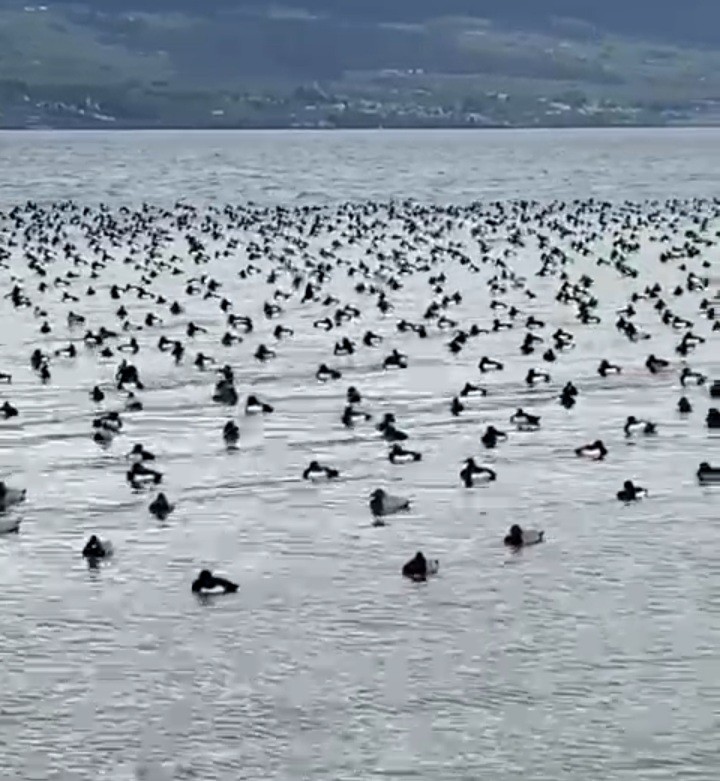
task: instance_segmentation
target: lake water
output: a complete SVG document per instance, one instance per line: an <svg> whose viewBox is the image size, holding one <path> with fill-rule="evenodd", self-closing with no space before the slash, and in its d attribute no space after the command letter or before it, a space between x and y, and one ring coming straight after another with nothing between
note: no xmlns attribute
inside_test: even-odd
<svg viewBox="0 0 720 781"><path fill-rule="evenodd" d="M478 337L457 357L447 351L448 334L433 327L427 341L395 332L397 319L419 320L433 296L424 272L406 276L386 319L337 272L322 290L363 309L362 320L326 334L311 325L334 308L288 300L282 320L296 335L276 346L261 306L277 286L289 291L291 276L267 285L266 274L238 279L254 229L232 232L241 241L237 255L186 271L215 276L236 312L253 316L257 330L234 348L220 347L224 323L216 300L185 296L186 277L163 274L152 289L188 303L179 319L149 301L123 297L134 323L154 310L166 325L137 332L144 412L124 414L125 432L105 451L90 440L93 384L110 388L118 358L104 360L80 345L77 359L52 359L52 381L43 387L28 364L34 346L50 352L83 335L64 324L69 310L84 314L90 328L119 327L109 285L138 281L131 265L110 263L88 297L86 277L72 288L81 301L63 303L61 287L41 295L16 246L0 278L5 292L20 275L33 301L46 309L55 331L43 337L31 310L16 310L0 299L0 370L14 374L0 395L20 408L20 417L0 423L0 476L29 493L19 535L0 536L0 780L146 779L363 781L369 779L576 781L715 780L720 766L720 685L717 680L720 640L719 489L698 487L694 474L700 461L720 462L720 440L704 427L708 389L678 387L677 333L661 325L650 303L639 302L636 323L653 334L652 342L631 343L613 328L616 308L657 278L667 290L686 278L676 263L658 265L659 246L643 228L635 282L594 261L611 250L609 234L569 270L574 280L585 270L595 277L601 325L579 326L571 308L555 303L556 278L535 278L540 251L530 242L508 261L538 295L532 302L515 290L505 296L524 312L576 333L577 347L552 365L518 351L524 328ZM694 215L708 216L707 236L720 230L720 218L710 202L696 203L674 222L668 207L642 203L647 199L715 197L719 130L613 131L550 132L146 133L0 133L0 200L4 206L71 198L81 205L106 202L121 221L121 205L211 204L322 205L332 216L341 202L411 198L443 205L493 199L587 198L639 202L639 213L662 210L657 232L669 231L679 247ZM358 385L373 416L392 410L424 458L419 464L391 466L372 423L348 432L339 422L346 387ZM191 366L199 349L233 365L240 393L258 392L276 406L275 414L253 420L210 402L215 376ZM156 453L175 512L161 525L146 511L151 495L133 493L124 480L124 455L138 441ZM446 291L462 290L464 299L447 313L462 324L492 322L486 278L448 260ZM707 341L688 360L692 367L720 379L720 337L698 314L699 293L668 299ZM190 595L190 582L203 565L239 581L240 593L205 605ZM372 528L367 496L377 485L412 499L412 511ZM401 580L398 569L419 547L442 563L439 577L420 587ZM547 543L514 556L501 545L507 526L515 522L546 529ZM457 480L461 461L472 454L497 469L498 482L468 491ZM357 338L369 327L386 337L381 349L334 359L331 346L342 334ZM92 532L114 541L115 560L91 572L78 554ZM491 392L454 420L448 403L467 380L484 383ZM298 477L313 457L341 469L338 483L312 487ZM626 441L621 428L628 413L657 421L658 437ZM543 416L539 433L515 433L507 418L520 405ZM601 465L574 458L573 447L602 436L611 454ZM627 476L650 488L648 500L624 506L614 496ZM180 367L155 347L161 333L187 342L187 357ZM242 425L239 453L225 453L220 430L231 415ZM470 216L432 244L457 241L474 254ZM496 451L483 451L478 436L491 422L511 435ZM407 371L383 372L377 365L394 345L410 356ZM648 352L672 359L673 372L653 378L643 367ZM322 360L343 369L342 381L319 386L313 374ZM522 379L532 365L551 371L551 385L527 390ZM505 361L507 371L481 378L476 363L483 353ZM575 410L557 404L557 391L570 379L581 389ZM622 377L602 381L594 370L603 356L625 366ZM718 248L704 254L713 294L720 283ZM376 229L374 254L401 246L389 230ZM278 358L262 366L251 357L261 341L277 349ZM368 236L337 254L356 263L370 245ZM696 410L683 420L674 409L684 391ZM210 331L188 340L183 329L190 318ZM176 230L162 256L186 253ZM73 268L59 253L48 282ZM69 236L90 256L78 226L64 222ZM110 389L103 409L122 407L122 397ZM103 243L121 261L130 248ZM289 229L273 243L279 253L288 246ZM313 258L332 237L311 240ZM493 255L508 245L496 237Z"/></svg>

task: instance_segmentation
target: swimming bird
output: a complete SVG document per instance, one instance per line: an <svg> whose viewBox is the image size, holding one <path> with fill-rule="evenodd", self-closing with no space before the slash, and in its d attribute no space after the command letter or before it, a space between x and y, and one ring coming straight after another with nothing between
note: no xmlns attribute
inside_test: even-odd
<svg viewBox="0 0 720 781"><path fill-rule="evenodd" d="M524 529L519 525L515 524L510 527L509 533L504 537L504 543L506 546L518 549L520 548L538 544L544 541L545 532L541 530L529 529Z"/></svg>
<svg viewBox="0 0 720 781"><path fill-rule="evenodd" d="M709 429L720 429L720 411L716 408L710 408L707 414L706 419L706 424Z"/></svg>
<svg viewBox="0 0 720 781"><path fill-rule="evenodd" d="M331 480L339 477L339 471L331 467L322 465L314 459L304 471L302 475L303 479L315 482Z"/></svg>
<svg viewBox="0 0 720 781"><path fill-rule="evenodd" d="M507 440L507 434L498 430L493 426L488 426L481 438L481 442L486 448L491 449L496 447L499 440Z"/></svg>
<svg viewBox="0 0 720 781"><path fill-rule="evenodd" d="M462 482L468 488L472 488L478 479L481 482L492 482L497 479L497 475L495 471L488 467L484 466L478 466L474 459L471 457L465 460L464 465L459 474Z"/></svg>
<svg viewBox="0 0 720 781"><path fill-rule="evenodd" d="M138 489L148 484L159 484L162 480L162 473L145 466L140 461L132 464L131 468L126 474L126 479L133 489Z"/></svg>
<svg viewBox="0 0 720 781"><path fill-rule="evenodd" d="M148 509L150 513L160 520L164 520L174 511L175 505L170 503L164 493L160 492L156 498L151 502Z"/></svg>
<svg viewBox="0 0 720 781"><path fill-rule="evenodd" d="M712 467L707 461L700 464L697 473L698 482L702 485L711 485L720 484L720 467Z"/></svg>
<svg viewBox="0 0 720 781"><path fill-rule="evenodd" d="M237 584L225 578L213 575L211 571L207 570L202 570L192 584L191 589L192 593L203 595L236 593L239 588Z"/></svg>
<svg viewBox="0 0 720 781"><path fill-rule="evenodd" d="M519 431L534 431L539 429L541 420L539 416L528 414L522 408L518 408L514 414L510 418L510 422L515 424Z"/></svg>
<svg viewBox="0 0 720 781"><path fill-rule="evenodd" d="M152 461L156 460L154 454L146 450L142 444L143 443L136 443L130 452L127 456L127 459L135 463L140 463L146 461Z"/></svg>
<svg viewBox="0 0 720 781"><path fill-rule="evenodd" d="M330 368L324 363L322 363L316 372L316 379L321 382L327 382L331 380L337 380L342 377L342 373L338 370Z"/></svg>
<svg viewBox="0 0 720 781"><path fill-rule="evenodd" d="M415 582L424 582L431 576L436 574L439 570L439 563L436 559L428 561L422 552L418 551L415 556L402 567L402 576Z"/></svg>
<svg viewBox="0 0 720 781"><path fill-rule="evenodd" d="M635 485L631 480L626 480L623 485L623 488L617 493L617 497L620 501L627 502L635 501L647 495L648 493L646 489Z"/></svg>
<svg viewBox="0 0 720 781"><path fill-rule="evenodd" d="M420 461L422 458L422 454L418 452L406 449L395 443L390 450L388 456L388 460L394 465Z"/></svg>
<svg viewBox="0 0 720 781"><path fill-rule="evenodd" d="M246 402L245 411L247 415L268 414L274 412L274 407L268 403L259 400L257 396L253 395L249 395Z"/></svg>
<svg viewBox="0 0 720 781"><path fill-rule="evenodd" d="M82 554L86 559L95 560L110 558L113 552L112 544L108 541L101 541L94 533L88 540L83 549Z"/></svg>
<svg viewBox="0 0 720 781"><path fill-rule="evenodd" d="M223 428L223 439L227 449L236 449L240 438L240 431L238 425L233 421L231 420L226 422Z"/></svg>
<svg viewBox="0 0 720 781"><path fill-rule="evenodd" d="M584 456L597 461L603 460L607 456L608 452L602 440L596 440L595 442L581 446L575 449L575 454L578 456Z"/></svg>
<svg viewBox="0 0 720 781"><path fill-rule="evenodd" d="M376 518L384 517L390 515L406 510L410 509L410 500L388 494L384 489L379 488L374 490L370 496L370 501L369 505L372 513Z"/></svg>
<svg viewBox="0 0 720 781"><path fill-rule="evenodd" d="M629 416L626 421L623 429L626 437L632 436L640 432L646 435L651 435L657 433L657 428L656 424L649 421L641 420L636 419L634 416Z"/></svg>
<svg viewBox="0 0 720 781"><path fill-rule="evenodd" d="M6 420L12 418L17 417L19 413L17 408L11 404L7 401L5 401L0 408L0 415Z"/></svg>

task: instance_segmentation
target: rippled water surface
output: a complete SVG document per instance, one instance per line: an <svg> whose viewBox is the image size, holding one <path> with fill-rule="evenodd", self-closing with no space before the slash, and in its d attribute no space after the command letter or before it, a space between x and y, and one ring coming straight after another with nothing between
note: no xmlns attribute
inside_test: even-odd
<svg viewBox="0 0 720 781"><path fill-rule="evenodd" d="M710 278L705 293L669 294L688 277L679 260L660 265L659 252L684 243L688 228L714 239L720 220L711 203L651 204L646 198L714 198L718 131L534 133L7 133L0 135L0 199L5 205L73 199L81 205L104 202L123 225L122 205L196 203L201 210L183 231L158 211L149 212L168 235L157 255L186 270L184 277L163 270L150 289L187 305L180 317L132 292L113 302L109 287L140 281L136 263L153 264L146 235L101 244L114 258L94 281L53 246L44 295L22 252L43 253L37 235L3 215L0 242L11 254L0 274L4 294L20 278L34 303L46 309L54 332L40 335L41 319L0 299L0 370L14 377L0 392L21 414L0 424L0 471L10 485L28 488L20 534L0 536L0 779L219 779L351 781L380 778L606 781L717 778L720 765L720 566L719 488L698 487L694 472L703 459L720 465L720 440L703 426L710 402L707 387L679 388L678 332L661 324L651 302L638 301L635 321L653 340L631 343L614 328L615 310L658 279L674 313L687 317L706 342L687 358L693 368L720 379L720 335L698 311L699 300L719 291L718 248L710 245L687 268ZM491 232L484 212L424 216L413 234L383 208L355 243L328 231L293 247L293 227L269 235L278 215L258 210L244 229L220 210L226 202L320 206L326 225L345 223L335 204L406 197L442 204L523 197L539 200L589 197L638 204L627 220L604 228L586 258L572 251L561 211L540 230L574 259L566 268L572 282L590 273L602 323L580 326L572 306L557 303L558 277L536 277L541 251L533 234L519 248L506 242L515 220ZM165 323L135 333L142 350L132 358L145 382L142 413L123 413L125 431L105 450L91 440L93 384L108 390L102 409L122 408L123 396L111 388L118 357L103 359L82 344L83 329L66 325L69 310L85 315L89 329L122 327L114 312L124 302L134 324L155 311ZM464 301L445 313L463 326L492 324L490 275L470 231L480 225L491 258L504 258L538 296L512 288L497 296L523 310L515 329L477 337L456 357L446 349L451 334L428 322L429 338L396 332L398 319L419 321L434 296L427 277L445 271L445 293L461 290ZM262 305L276 290L291 291L294 271L267 282L274 255L305 271L339 237L333 256L344 260L322 287L339 305L287 299L280 321L264 319ZM373 425L341 426L345 389L353 383L375 417L392 410L424 460L393 467ZM402 288L387 294L396 309L384 317L346 272L363 258L375 269L395 249L419 267L439 248L432 270L398 275ZM136 441L155 451L175 512L161 524L146 511L152 494L133 493L125 481L125 455ZM254 391L274 404L276 413L260 419L211 403L215 375L191 364L200 349L233 366L241 399ZM216 299L185 295L187 279L207 273L223 284L220 292L257 325L242 344L226 349L218 341L226 327ZM545 340L558 326L574 332L577 346L551 365L519 351L529 314L546 321ZM239 581L240 594L204 604L191 597L190 582L203 565ZM412 499L412 511L373 529L366 500L377 485ZM398 569L419 548L441 561L440 575L424 586L402 582ZM635 280L595 261L610 256L614 230L642 244L628 262L641 273ZM547 543L514 556L501 539L513 521L546 529ZM497 469L498 482L466 491L457 480L461 461L471 455ZM90 572L78 552L93 531L115 543L114 561ZM52 381L43 386L28 363L34 347L50 352L76 341L78 357L51 359ZM382 347L336 359L331 347L343 334L359 340L368 328L386 337ZM363 311L360 319L325 334L312 323L350 302ZM469 401L460 419L450 416L449 403L468 379L488 386L488 397ZM299 478L313 457L339 468L342 479L320 487ZM235 236L238 247L196 268L183 237L200 236L211 256ZM621 426L629 413L657 421L658 436L625 440ZM516 433L507 419L519 405L542 416L540 432ZM611 452L604 464L575 458L573 448L601 436ZM614 495L628 476L651 490L649 499L626 507ZM57 221L84 258L94 257L82 229L65 215ZM161 334L186 342L187 356L179 366L155 347ZM267 240L258 275L240 280L251 242ZM241 423L241 448L225 453L220 430L230 416ZM478 438L488 423L509 431L509 442L485 452ZM578 405L568 412L557 403L558 390L570 379L581 389ZM393 346L409 355L407 371L383 371L379 364ZM649 351L672 360L671 371L652 377L643 366ZM344 371L338 383L318 384L313 374L322 360ZM552 383L529 390L522 379L532 366L550 370ZM82 275L68 290L80 300L65 302L54 280L72 270ZM476 364L484 353L505 362L505 371L481 377ZM601 380L595 368L604 356L625 367L621 376ZM479 265L476 275L444 251L453 241ZM200 229L208 202L224 236L219 241ZM252 356L260 342L273 347L278 357L261 366ZM294 337L276 344L272 330L279 321L295 330ZM683 391L696 409L684 419L675 410ZM639 216L661 212L654 228L632 228ZM581 235L600 228L592 211L576 227ZM184 333L189 319L209 330L190 339ZM535 232L538 216L518 228Z"/></svg>

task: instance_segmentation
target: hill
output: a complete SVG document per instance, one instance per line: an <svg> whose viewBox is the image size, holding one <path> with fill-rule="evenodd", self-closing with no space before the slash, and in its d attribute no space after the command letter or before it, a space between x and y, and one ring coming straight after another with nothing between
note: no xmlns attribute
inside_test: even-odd
<svg viewBox="0 0 720 781"><path fill-rule="evenodd" d="M377 0L304 0L301 9L248 0L132 0L97 0L71 5L50 0L36 6L0 0L0 126L375 126L663 124L669 122L715 122L720 104L720 25L720 5L701 0L652 9L646 0L621 5L617 0L600 3L583 0L431 0L384 2Z"/></svg>

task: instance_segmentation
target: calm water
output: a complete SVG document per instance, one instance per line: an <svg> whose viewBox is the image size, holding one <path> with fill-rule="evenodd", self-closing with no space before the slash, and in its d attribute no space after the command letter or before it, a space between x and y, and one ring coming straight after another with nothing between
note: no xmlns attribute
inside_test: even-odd
<svg viewBox="0 0 720 781"><path fill-rule="evenodd" d="M482 337L455 358L446 350L447 332L423 341L394 333L397 318L419 319L432 297L424 273L405 278L391 317L382 320L339 274L326 290L363 308L364 318L346 330L353 337L370 328L387 337L383 350L332 360L335 331L325 335L311 326L327 309L288 302L283 322L296 332L262 368L251 357L259 342L274 342L260 309L273 290L262 275L241 283L236 273L246 254L202 268L221 281L237 312L253 316L259 327L242 345L223 351L217 301L190 298L186 315L138 337L142 350L134 359L146 384L144 412L124 415L126 433L105 452L90 440L92 385L111 383L116 364L80 349L78 359L53 361L53 381L43 388L28 366L31 348L56 349L79 337L65 326L67 311L81 312L92 328L117 324L108 286L138 279L126 265L112 264L96 286L99 295L64 304L56 288L40 299L56 329L44 337L31 313L0 301L0 368L15 377L2 394L20 409L20 418L0 423L0 475L29 492L20 535L0 538L0 779L220 779L350 781L366 779L589 781L715 779L720 765L720 686L717 675L720 640L719 490L698 487L693 474L701 460L720 462L720 443L702 425L709 401L705 388L686 390L697 410L684 421L675 414L679 372L651 379L642 365L649 351L673 359L678 336L662 326L649 305L639 305L637 322L653 334L653 342L631 344L613 329L614 310L654 278L669 287L684 278L674 265L657 266L658 245L645 240L638 264L647 272L635 283L580 259L572 277L586 269L596 277L603 325L583 328L553 298L556 280L536 280L538 250L522 249L511 265L528 276L537 300L509 294L527 313L577 332L578 347L551 367L552 386L526 391L521 379L541 359L518 355L522 330ZM0 134L0 199L6 204L72 198L81 203L246 202L308 204L400 196L445 203L487 198L598 197L614 201L715 195L718 130L677 132L98 134ZM191 367L197 349L233 363L240 393L259 392L277 407L265 420L241 418L242 446L237 454L224 453L220 432L231 412L210 403L214 378ZM371 425L349 432L338 421L349 384L363 389L371 412L393 411L425 457L420 464L391 468ZM123 454L138 440L157 453L176 512L162 525L147 513L148 496L133 494L125 483ZM448 262L448 291L462 289L465 299L450 315L463 323L492 321L486 280ZM448 403L467 379L478 381L477 360L483 353L507 361L507 371L486 380L491 393L454 421ZM483 453L478 436L489 422L509 430L508 417L519 405L543 415L541 432L515 433L496 452ZM241 594L203 606L190 596L189 583L203 564L240 581ZM697 315L697 295L671 299L674 312L692 318L708 341L690 360L692 367L720 377L718 338ZM366 499L378 484L413 499L413 511L372 529ZM398 568L419 547L441 560L441 576L421 588L401 581ZM548 543L513 557L498 542L515 520L546 529ZM154 348L160 332L180 339L189 318L211 330L196 337L181 367ZM496 467L498 483L468 491L458 485L460 462L471 454ZM110 565L90 573L78 553L92 531L112 540L118 553ZM298 476L313 456L339 468L347 478L329 486L307 486ZM621 424L631 412L659 422L658 438L626 443ZM577 460L571 448L601 435L612 453L603 465ZM627 508L613 498L626 476L649 487L651 499ZM381 372L377 362L395 344L411 358L406 372ZM556 389L570 379L581 387L580 404L569 413L555 402ZM312 374L323 360L344 368L341 382L319 387ZM627 367L622 377L602 382L594 370L603 356ZM169 299L184 298L184 278L166 276L157 285ZM135 322L157 308L131 297L127 305ZM0 279L8 291L12 272L28 276L16 253ZM714 291L719 287L718 249L707 250ZM367 242L339 253L352 260L363 256ZM467 225L452 236L470 247ZM378 244L386 250L399 245L389 233ZM49 279L71 267L59 260ZM123 401L110 392L107 409ZM238 233L242 248L254 234Z"/></svg>

